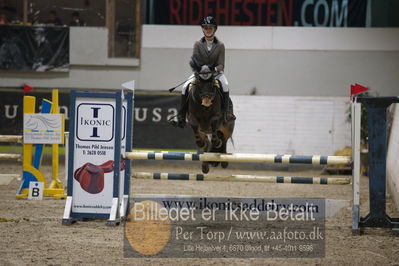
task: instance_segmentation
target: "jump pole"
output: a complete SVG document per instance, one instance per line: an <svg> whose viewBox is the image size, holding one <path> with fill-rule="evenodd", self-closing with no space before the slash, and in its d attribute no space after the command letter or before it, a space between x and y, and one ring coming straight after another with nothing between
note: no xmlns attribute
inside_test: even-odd
<svg viewBox="0 0 399 266"><path fill-rule="evenodd" d="M3 143L22 143L22 136L16 135L0 135L0 142ZM10 153L0 153L0 161L5 161L14 160L21 161L22 159L22 155L18 154Z"/></svg>
<svg viewBox="0 0 399 266"><path fill-rule="evenodd" d="M4 153L0 153L0 159L1 161L10 160L14 160L21 161L22 157L20 154L12 154Z"/></svg>
<svg viewBox="0 0 399 266"><path fill-rule="evenodd" d="M294 155L261 154L230 153L196 153L174 152L168 152L162 151L158 152L136 151L126 153L126 158L133 160L174 160L197 161L233 162L269 163L290 164L302 164L325 165L351 165L351 157L347 156L328 156L312 155L308 156Z"/></svg>
<svg viewBox="0 0 399 266"><path fill-rule="evenodd" d="M216 181L239 182L252 182L275 183L307 184L333 185L345 185L350 184L350 177L337 178L315 177L300 177L278 176L267 176L245 175L220 175L204 174L162 173L134 172L132 177L138 179L170 180L202 181Z"/></svg>
<svg viewBox="0 0 399 266"><path fill-rule="evenodd" d="M0 142L15 143L22 143L23 137L20 135L0 135Z"/></svg>

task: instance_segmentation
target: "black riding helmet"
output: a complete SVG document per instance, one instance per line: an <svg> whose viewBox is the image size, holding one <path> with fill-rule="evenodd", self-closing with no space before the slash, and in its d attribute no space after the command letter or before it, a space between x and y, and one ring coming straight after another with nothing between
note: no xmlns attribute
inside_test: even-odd
<svg viewBox="0 0 399 266"><path fill-rule="evenodd" d="M201 27L208 26L214 26L216 31L217 28L217 24L215 18L211 16L208 16L204 18L201 24Z"/></svg>

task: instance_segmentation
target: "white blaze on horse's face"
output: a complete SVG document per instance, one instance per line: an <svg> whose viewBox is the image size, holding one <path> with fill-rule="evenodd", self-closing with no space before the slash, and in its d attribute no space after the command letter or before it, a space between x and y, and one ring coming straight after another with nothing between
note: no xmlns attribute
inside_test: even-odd
<svg viewBox="0 0 399 266"><path fill-rule="evenodd" d="M206 107L208 107L212 105L212 99L210 98L202 98L202 102L201 104Z"/></svg>

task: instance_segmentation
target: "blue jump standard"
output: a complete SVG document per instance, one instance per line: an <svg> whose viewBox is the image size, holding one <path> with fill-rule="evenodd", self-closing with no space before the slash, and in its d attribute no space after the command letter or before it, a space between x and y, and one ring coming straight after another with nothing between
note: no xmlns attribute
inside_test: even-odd
<svg viewBox="0 0 399 266"><path fill-rule="evenodd" d="M399 97L357 97L358 101L362 103L368 110L368 127L369 149L368 157L369 171L369 184L370 212L364 217L360 217L359 223L360 227L373 227L392 228L396 234L399 230L399 218L391 218L386 212L386 165L387 143L387 108L393 103L399 103Z"/></svg>

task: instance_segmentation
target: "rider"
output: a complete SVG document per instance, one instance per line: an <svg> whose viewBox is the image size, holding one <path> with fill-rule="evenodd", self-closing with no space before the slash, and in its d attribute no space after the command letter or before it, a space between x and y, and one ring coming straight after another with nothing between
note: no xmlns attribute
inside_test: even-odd
<svg viewBox="0 0 399 266"><path fill-rule="evenodd" d="M223 42L216 38L215 33L217 29L217 25L215 19L211 16L204 18L201 25L204 36L198 41L194 45L192 58L190 65L194 73L199 70L195 67L203 67L200 69L209 69L218 73L215 78L220 81L222 86L223 102L223 118L224 122L236 119L233 113L231 101L229 97L229 88L227 79L223 73L225 60L225 47ZM186 115L188 107L188 96L187 89L190 83L196 79L193 73L183 85L180 109L177 116L177 126L183 128L186 122Z"/></svg>

